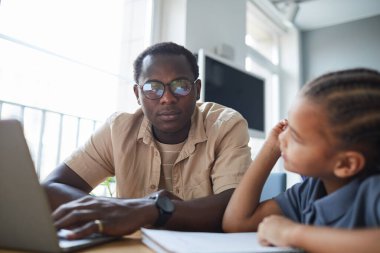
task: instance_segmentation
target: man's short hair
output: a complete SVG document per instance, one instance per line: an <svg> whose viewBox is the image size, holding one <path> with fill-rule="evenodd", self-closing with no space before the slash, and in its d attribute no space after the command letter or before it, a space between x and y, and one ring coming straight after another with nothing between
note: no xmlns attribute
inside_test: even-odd
<svg viewBox="0 0 380 253"><path fill-rule="evenodd" d="M144 58L149 55L184 55L189 63L190 66L195 79L197 79L199 75L199 68L197 64L197 59L189 50L184 47L172 42L161 42L163 43L158 43L151 46L144 50L136 59L133 64L134 70L134 79L137 84L138 80L141 74L142 67L142 63Z"/></svg>

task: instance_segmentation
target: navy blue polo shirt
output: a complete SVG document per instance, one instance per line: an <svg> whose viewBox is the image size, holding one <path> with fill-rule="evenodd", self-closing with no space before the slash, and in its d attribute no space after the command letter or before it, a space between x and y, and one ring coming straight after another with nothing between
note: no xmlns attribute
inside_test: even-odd
<svg viewBox="0 0 380 253"><path fill-rule="evenodd" d="M297 222L304 224L335 227L340 228L380 227L380 175L373 175L363 179L357 178L331 194L327 195L322 182L318 179L312 178L308 178L303 182L295 185L285 192L274 198L282 210L285 216Z"/></svg>

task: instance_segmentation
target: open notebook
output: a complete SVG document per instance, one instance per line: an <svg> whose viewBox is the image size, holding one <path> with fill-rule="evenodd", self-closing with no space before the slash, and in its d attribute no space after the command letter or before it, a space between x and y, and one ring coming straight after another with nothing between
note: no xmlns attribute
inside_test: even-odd
<svg viewBox="0 0 380 253"><path fill-rule="evenodd" d="M257 240L257 234L252 232L246 233L218 233L196 232L185 232L162 230L146 229L142 228L142 240L145 244L156 252L161 253L238 253L248 253L279 252L283 253L287 252L292 253L299 252L303 252L302 250L288 247L264 247L259 244Z"/></svg>
<svg viewBox="0 0 380 253"><path fill-rule="evenodd" d="M114 237L93 236L89 238L78 240L69 240L59 239L51 217L51 212L46 195L38 180L20 122L13 120L0 120L0 229L0 248L17 249L44 252L60 252L71 251L94 245L115 239Z"/></svg>

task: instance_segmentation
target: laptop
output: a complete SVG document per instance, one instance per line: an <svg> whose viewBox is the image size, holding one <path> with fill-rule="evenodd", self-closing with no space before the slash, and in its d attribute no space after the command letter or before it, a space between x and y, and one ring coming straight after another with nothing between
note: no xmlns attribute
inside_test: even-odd
<svg viewBox="0 0 380 253"><path fill-rule="evenodd" d="M21 123L15 120L0 120L0 248L45 252L66 252L73 251L117 239L116 237L96 236L92 236L88 238L77 240L66 240L58 237L57 232L53 224L50 207L44 191L39 182L31 156L23 133L23 129Z"/></svg>

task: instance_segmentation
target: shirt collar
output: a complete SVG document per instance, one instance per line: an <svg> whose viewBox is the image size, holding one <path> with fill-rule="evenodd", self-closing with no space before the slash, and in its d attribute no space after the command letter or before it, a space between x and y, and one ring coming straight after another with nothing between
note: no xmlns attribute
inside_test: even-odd
<svg viewBox="0 0 380 253"><path fill-rule="evenodd" d="M151 124L147 118L143 113L141 108L134 114L142 113L143 117L139 130L137 138L137 140L141 140L142 138L143 143L148 144L152 142L153 141L153 137Z"/></svg>
<svg viewBox="0 0 380 253"><path fill-rule="evenodd" d="M338 219L344 215L352 204L353 199L354 199L360 185L360 179L355 179L349 183L341 188L330 194L322 197L318 199L315 199L314 206L315 210L318 214L318 216L321 220L316 223L328 225L333 223ZM323 182L319 181L318 186L319 190L317 191L320 193L322 188L324 190ZM312 196L317 198L317 195Z"/></svg>
<svg viewBox="0 0 380 253"><path fill-rule="evenodd" d="M199 108L199 104L196 104L191 120L191 126L188 137L184 146L182 150L177 159L177 163L178 162L190 156L195 150L195 145L198 143L202 142L207 141L207 134L206 136L204 121L202 113Z"/></svg>

